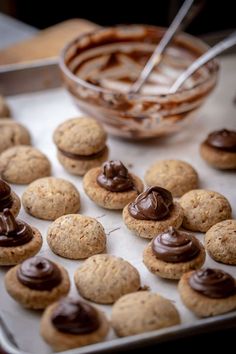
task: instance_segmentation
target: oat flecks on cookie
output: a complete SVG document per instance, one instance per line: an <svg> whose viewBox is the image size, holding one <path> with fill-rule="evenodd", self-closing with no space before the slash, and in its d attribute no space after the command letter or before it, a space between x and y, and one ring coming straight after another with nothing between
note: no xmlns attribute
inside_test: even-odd
<svg viewBox="0 0 236 354"><path fill-rule="evenodd" d="M33 182L28 186L23 194L22 199L22 203L24 207L26 212L35 217L40 219L49 220L54 220L63 215L69 214L73 214L78 212L80 208L80 196L79 192L73 184L65 180L60 178L50 177L45 177L37 180Z"/></svg>
<svg viewBox="0 0 236 354"><path fill-rule="evenodd" d="M119 337L123 337L137 334L156 330L176 325L180 323L180 317L177 310L170 300L163 297L158 294L147 291L140 291L134 293L128 294L121 297L114 305L112 309L111 322L116 333Z"/></svg>
<svg viewBox="0 0 236 354"><path fill-rule="evenodd" d="M108 158L109 150L106 145L107 135L101 124L96 121L95 119L87 117L83 117L77 118L70 119L58 126L53 135L53 140L57 147L57 156L59 161L67 171L73 174L82 176L90 169L101 165Z"/></svg>
<svg viewBox="0 0 236 354"><path fill-rule="evenodd" d="M104 313L86 302L70 298L65 298L47 307L42 317L40 327L40 331L43 338L55 351L62 351L80 347L91 344L100 342L105 338L109 331L109 323Z"/></svg>
<svg viewBox="0 0 236 354"><path fill-rule="evenodd" d="M28 184L39 178L49 176L51 173L51 164L47 157L42 152L35 148L30 146L22 145L18 145L9 148L0 154L0 174L3 179L10 183L19 184Z"/></svg>
<svg viewBox="0 0 236 354"><path fill-rule="evenodd" d="M134 292L140 289L140 276L136 268L123 259L115 256L102 254L103 255L96 255L89 258L76 270L74 277L77 289L81 296L94 302L104 304L110 304L114 302L123 295L132 292Z"/></svg>
<svg viewBox="0 0 236 354"><path fill-rule="evenodd" d="M25 127L19 123L9 119L0 119L0 129L1 133L0 146L0 153L9 148L16 145L30 145L31 143L31 139L30 134L26 127Z"/></svg>
<svg viewBox="0 0 236 354"><path fill-rule="evenodd" d="M232 210L229 202L224 196L219 193L210 190L196 189L198 190L193 190L187 193L180 198L179 202L184 211L183 227L189 230L195 231L204 232L208 231L212 226L221 221L231 218L231 214Z"/></svg>
<svg viewBox="0 0 236 354"><path fill-rule="evenodd" d="M168 190L172 193L173 197L181 197L185 193L189 191L198 187L198 175L195 169L188 163L184 161L178 160L160 160L151 165L147 171L145 175L145 181L148 186L156 185L164 188Z"/></svg>
<svg viewBox="0 0 236 354"><path fill-rule="evenodd" d="M106 246L106 238L105 231L101 223L94 218L77 214L71 214L62 216L53 222L48 229L47 240L49 246L53 252L63 257L71 259L83 259L102 252L105 252Z"/></svg>
<svg viewBox="0 0 236 354"><path fill-rule="evenodd" d="M228 220L225 220L216 224L210 228L207 232L205 236L205 246L208 253L215 261L231 265L236 265L236 220L232 219Z"/></svg>

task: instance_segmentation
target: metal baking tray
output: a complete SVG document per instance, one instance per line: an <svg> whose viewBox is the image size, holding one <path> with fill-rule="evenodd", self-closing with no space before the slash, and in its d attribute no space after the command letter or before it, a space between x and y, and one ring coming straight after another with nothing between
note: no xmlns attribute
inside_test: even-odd
<svg viewBox="0 0 236 354"><path fill-rule="evenodd" d="M15 119L28 127L33 137L33 144L47 154L53 164L53 175L66 179L74 183L81 193L81 213L97 218L104 226L107 236L107 253L120 256L129 261L138 269L141 275L142 284L150 287L152 291L157 292L174 302L181 315L181 325L125 338L117 338L111 329L106 341L96 344L68 351L63 353L95 353L123 348L127 348L160 342L228 326L236 326L236 311L227 314L206 319L198 319L182 304L176 289L177 282L158 278L149 272L142 263L142 252L148 240L141 239L131 234L123 224L120 212L105 210L95 205L88 198L83 191L82 184L82 178L70 175L64 171L56 158L56 150L52 141L52 134L57 125L68 118L80 115L64 88L8 97L8 100ZM236 62L234 57L222 58L222 75L219 85L216 90L193 122L189 123L178 135L165 139L140 142L132 142L110 137L108 143L111 151L110 159L121 159L136 174L143 178L145 171L150 164L159 159L173 158L182 159L192 164L199 171L200 181L200 187L215 190L225 195L233 207L233 217L235 218L235 202L236 198L235 173L218 171L214 170L206 165L201 159L198 152L198 148L208 131L226 126L231 129L235 128L235 108L233 100L235 94ZM2 267L0 271L0 287L1 291L0 310L0 315L4 322L4 327L0 324L0 343L6 351L11 354L30 353L45 354L53 352L39 336L39 323L41 312L26 310L8 296L4 287L3 278L7 270ZM72 283L71 296L79 296L73 284L73 271L83 262L68 260L54 255L49 249L45 239L49 222L36 219L28 215L22 208L19 217L40 229L44 238L44 244L40 254L60 263L68 269L71 277ZM235 276L236 268L218 263L207 257L206 266L224 269ZM110 316L111 306L101 305L96 305ZM26 186L16 186L12 188L21 196ZM8 331L13 335L16 347L9 336ZM198 233L198 238L203 242L203 235Z"/></svg>

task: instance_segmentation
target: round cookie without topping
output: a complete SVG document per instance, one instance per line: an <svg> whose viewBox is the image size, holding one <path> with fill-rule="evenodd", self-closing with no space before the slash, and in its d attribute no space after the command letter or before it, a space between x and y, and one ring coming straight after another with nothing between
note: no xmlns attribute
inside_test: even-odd
<svg viewBox="0 0 236 354"><path fill-rule="evenodd" d="M44 309L50 304L62 297L66 296L70 288L70 283L68 274L65 268L46 259L45 258L36 256L28 259L21 264L10 269L5 276L5 286L7 291L12 298L26 308L35 309Z"/></svg>
<svg viewBox="0 0 236 354"><path fill-rule="evenodd" d="M137 334L151 331L176 325L180 323L180 317L177 310L171 301L157 294L146 291L141 291L122 296L113 306L111 318L112 326L119 337L123 337Z"/></svg>
<svg viewBox="0 0 236 354"><path fill-rule="evenodd" d="M60 256L71 259L83 259L102 252L105 251L106 245L106 235L103 227L96 219L86 216L75 214L66 215L59 218L50 225L47 236L47 241L52 251Z"/></svg>
<svg viewBox="0 0 236 354"><path fill-rule="evenodd" d="M53 138L58 150L57 155L60 162L68 172L78 175L83 175L90 169L101 165L108 157L109 152L106 143L107 135L102 126L94 119L86 117L81 117L68 120L58 126L58 127L54 133Z"/></svg>
<svg viewBox="0 0 236 354"><path fill-rule="evenodd" d="M231 265L236 265L236 220L225 220L218 223L211 227L207 232L205 236L205 247L209 254L215 261Z"/></svg>
<svg viewBox="0 0 236 354"><path fill-rule="evenodd" d="M55 351L62 351L100 342L105 338L109 330L109 324L105 315L105 314L92 306L84 302L66 298L47 307L42 317L40 327L40 331L43 338ZM60 326L57 325L59 321ZM68 307L66 308L67 303L68 303ZM94 318L94 313L96 317Z"/></svg>
<svg viewBox="0 0 236 354"><path fill-rule="evenodd" d="M173 228L169 228L168 230L156 236L153 240L144 250L143 257L143 261L147 268L153 273L163 278L172 279L179 279L184 273L194 269L198 269L204 264L205 258L205 251L203 246L194 236Z"/></svg>
<svg viewBox="0 0 236 354"><path fill-rule="evenodd" d="M47 157L37 149L30 146L18 145L8 149L1 153L0 158L0 174L3 179L10 183L19 184L28 184L39 178L51 175L51 165Z"/></svg>
<svg viewBox="0 0 236 354"><path fill-rule="evenodd" d="M77 213L80 208L80 195L78 191L73 184L63 179L52 177L45 177L37 180L31 183L27 188L23 194L22 199L22 203L27 213L35 217L46 220L54 220L58 218L63 215Z"/></svg>
<svg viewBox="0 0 236 354"><path fill-rule="evenodd" d="M6 101L3 96L0 95L0 119L3 118L9 118L11 113L10 114L10 109Z"/></svg>
<svg viewBox="0 0 236 354"><path fill-rule="evenodd" d="M140 277L138 271L128 262L121 258L110 255L104 255L96 255L89 258L76 270L74 277L76 286L81 296L97 303L106 304L114 303L120 297L125 294L139 290L140 286Z"/></svg>
<svg viewBox="0 0 236 354"><path fill-rule="evenodd" d="M178 285L178 289L181 298L186 307L200 317L207 317L226 313L236 309L236 281L230 275L225 272L208 268L190 272L183 274ZM193 289L191 283L192 279L193 284L196 289Z"/></svg>
<svg viewBox="0 0 236 354"><path fill-rule="evenodd" d="M145 175L145 181L148 186L156 185L164 188L168 190L172 193L173 197L181 197L182 195L190 190L198 188L198 174L191 165L186 162L179 160L161 160L153 164L147 171Z"/></svg>
<svg viewBox="0 0 236 354"><path fill-rule="evenodd" d="M230 219L232 210L230 205L228 201L224 196L219 193L212 191L200 189L196 189L189 192L180 198L179 202L184 212L183 227L190 230L195 231L204 232L208 231L211 227L217 223L226 219Z"/></svg>
<svg viewBox="0 0 236 354"><path fill-rule="evenodd" d="M29 131L22 125L12 120L6 119L1 119L0 122L1 139L0 140L0 153L9 148L16 145L29 145L31 144L31 140Z"/></svg>
<svg viewBox="0 0 236 354"><path fill-rule="evenodd" d="M85 174L83 181L83 186L86 193L90 199L100 206L107 209L122 209L129 203L135 199L143 190L143 185L142 181L138 177L133 174L129 173L125 166L119 161L110 161L105 163L101 169L100 167L92 169ZM98 183L98 177L102 175L108 179L106 188ZM115 181L116 185L112 189L112 181ZM108 163L110 168L104 171ZM112 164L118 165L119 162L119 166L114 166L118 168L113 168ZM106 177L104 173L109 174L107 175L111 177ZM126 189L125 183L129 183ZM118 190L122 187L124 187L124 190ZM119 175L120 172L123 175Z"/></svg>

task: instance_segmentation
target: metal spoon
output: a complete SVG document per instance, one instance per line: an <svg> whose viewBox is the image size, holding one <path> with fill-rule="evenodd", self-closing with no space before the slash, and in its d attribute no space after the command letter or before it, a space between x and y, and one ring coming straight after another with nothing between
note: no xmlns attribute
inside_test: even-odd
<svg viewBox="0 0 236 354"><path fill-rule="evenodd" d="M138 93L141 88L145 82L147 80L153 69L160 61L162 57L162 54L173 37L179 28L181 23L192 5L194 1L195 0L185 0L185 1L180 9L177 14L170 26L167 30L148 61L144 67L140 75L137 80L132 86L130 90L130 93Z"/></svg>
<svg viewBox="0 0 236 354"><path fill-rule="evenodd" d="M168 92L169 93L175 93L183 84L186 80L202 66L211 60L224 51L230 48L235 45L236 45L236 31L230 35L230 36L223 40L211 48L190 65L177 79L171 87Z"/></svg>

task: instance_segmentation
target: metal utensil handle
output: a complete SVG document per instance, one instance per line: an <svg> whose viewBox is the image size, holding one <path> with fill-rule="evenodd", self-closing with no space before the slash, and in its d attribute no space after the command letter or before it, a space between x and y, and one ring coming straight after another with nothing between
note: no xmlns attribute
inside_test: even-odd
<svg viewBox="0 0 236 354"><path fill-rule="evenodd" d="M175 93L191 75L195 73L199 68L211 60L224 51L230 48L235 45L236 45L236 32L235 32L228 37L214 46L190 65L187 70L182 73L174 83L169 90L168 93Z"/></svg>
<svg viewBox="0 0 236 354"><path fill-rule="evenodd" d="M139 77L136 82L132 85L130 92L135 93L137 93L141 88L149 76L154 67L158 62L160 59L160 57L163 52L179 28L182 21L192 5L194 1L195 0L185 0L185 1L170 26L167 30L150 58L146 64Z"/></svg>

